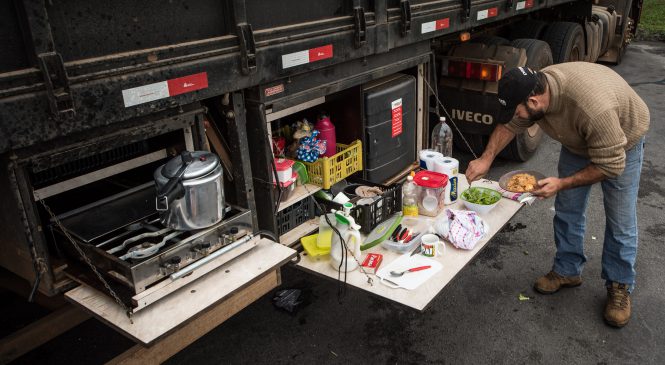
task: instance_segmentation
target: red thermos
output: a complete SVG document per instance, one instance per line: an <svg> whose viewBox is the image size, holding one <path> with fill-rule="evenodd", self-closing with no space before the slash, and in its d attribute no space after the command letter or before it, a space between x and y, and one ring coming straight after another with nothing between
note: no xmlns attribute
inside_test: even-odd
<svg viewBox="0 0 665 365"><path fill-rule="evenodd" d="M325 157L329 157L333 156L336 152L336 138L335 127L331 121L328 115L323 114L319 117L317 122L314 128L319 131L319 138L326 141L327 144L326 151L324 154Z"/></svg>

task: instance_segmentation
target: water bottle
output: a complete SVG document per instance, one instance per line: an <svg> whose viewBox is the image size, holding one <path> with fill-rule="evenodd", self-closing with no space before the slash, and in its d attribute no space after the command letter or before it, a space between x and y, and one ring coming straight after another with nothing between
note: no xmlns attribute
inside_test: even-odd
<svg viewBox="0 0 665 365"><path fill-rule="evenodd" d="M417 202L418 196L417 191L417 187L413 179L413 172L411 175L407 176L407 181L403 184L402 189L402 212L404 216L418 216L418 206Z"/></svg>
<svg viewBox="0 0 665 365"><path fill-rule="evenodd" d="M430 148L436 151L442 153L446 157L452 157L453 139L453 135L452 130L446 122L446 117L440 117L440 120L434 128L432 133L431 144Z"/></svg>
<svg viewBox="0 0 665 365"><path fill-rule="evenodd" d="M330 157L336 154L336 139L335 126L331 121L328 115L323 114L319 117L314 129L319 130L319 138L326 141L326 151L324 154L325 157Z"/></svg>

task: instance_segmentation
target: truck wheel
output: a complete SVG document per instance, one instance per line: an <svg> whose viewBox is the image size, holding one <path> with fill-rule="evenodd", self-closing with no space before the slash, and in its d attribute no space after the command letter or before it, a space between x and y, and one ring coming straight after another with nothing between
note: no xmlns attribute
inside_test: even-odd
<svg viewBox="0 0 665 365"><path fill-rule="evenodd" d="M508 159L523 162L531 158L536 151L539 145L543 135L543 131L538 125L534 125L515 137L507 147L502 150L499 156ZM511 43L514 48L524 48L527 56L526 66L536 71L552 64L552 53L548 44L543 41L532 39L516 39Z"/></svg>
<svg viewBox="0 0 665 365"><path fill-rule="evenodd" d="M527 19L516 24L512 26L510 34L510 39L525 39L530 38L535 39L539 39L545 30L548 23L540 20Z"/></svg>
<svg viewBox="0 0 665 365"><path fill-rule="evenodd" d="M584 61L584 33L580 24L569 22L556 22L551 24L543 34L542 40L548 43L551 49L554 63L558 63L580 61Z"/></svg>

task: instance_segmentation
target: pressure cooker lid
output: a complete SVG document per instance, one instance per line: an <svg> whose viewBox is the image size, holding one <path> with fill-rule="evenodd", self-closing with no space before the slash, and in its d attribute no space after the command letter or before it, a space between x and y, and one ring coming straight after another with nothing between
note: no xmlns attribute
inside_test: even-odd
<svg viewBox="0 0 665 365"><path fill-rule="evenodd" d="M193 160L187 168L183 176L183 180L192 179L204 176L213 171L219 164L219 157L213 153L205 151L193 151L191 153ZM162 175L168 178L174 177L182 165L182 157L179 155L167 162L162 170Z"/></svg>

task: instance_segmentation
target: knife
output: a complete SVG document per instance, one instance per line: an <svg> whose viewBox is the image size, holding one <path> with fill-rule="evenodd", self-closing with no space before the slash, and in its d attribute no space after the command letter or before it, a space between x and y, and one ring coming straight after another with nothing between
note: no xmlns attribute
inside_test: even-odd
<svg viewBox="0 0 665 365"><path fill-rule="evenodd" d="M416 253L420 253L422 250L422 249L421 245L419 245L411 252L410 256L412 256L416 254Z"/></svg>

